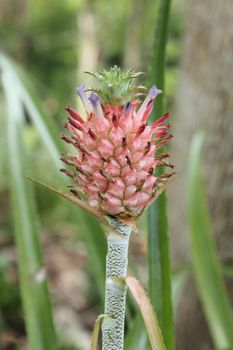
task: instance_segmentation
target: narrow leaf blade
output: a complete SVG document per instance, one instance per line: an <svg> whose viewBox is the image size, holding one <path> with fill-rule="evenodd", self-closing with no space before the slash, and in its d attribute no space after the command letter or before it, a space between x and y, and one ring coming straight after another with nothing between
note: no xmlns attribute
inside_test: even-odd
<svg viewBox="0 0 233 350"><path fill-rule="evenodd" d="M100 216L97 211L91 208L87 203L82 200L81 200L78 198L63 192L60 190L55 189L50 186L31 177L28 176L24 177L37 185L41 186L50 191L64 198L78 206L80 208L87 211L90 214L99 219L100 217Z"/></svg>
<svg viewBox="0 0 233 350"><path fill-rule="evenodd" d="M39 108L37 99L29 88L28 78L25 73L20 70L6 55L0 54L0 64L3 70L8 72L14 79L13 87L15 88L15 94L19 94L20 100L28 112L33 124L38 132L43 143L45 145L52 162L59 177L63 182L64 186L67 185L67 176L61 176L57 169L61 167L60 160L60 153L65 150L62 147L58 136L59 132L55 125L51 125L51 121L46 116L40 112L41 108ZM105 264L104 256L106 256L107 246L105 236L99 223L91 216L78 208L70 207L75 221L84 241L85 241L92 267L93 275L101 297L102 302L104 298Z"/></svg>
<svg viewBox="0 0 233 350"><path fill-rule="evenodd" d="M170 264L169 241L167 217L166 192L163 192L153 204L149 207L148 236L148 256L149 278L149 286L150 298L157 315L161 328L165 344L168 350L174 350L173 315L171 291L171 271ZM166 56L166 48L168 28L171 0L160 0L158 3L158 8L156 12L157 17L156 24L153 52L148 82L151 85L155 84L160 89L164 91L165 70ZM164 114L164 92L156 97L156 108L153 114L153 122ZM159 175L163 172L162 167L161 169Z"/></svg>
<svg viewBox="0 0 233 350"><path fill-rule="evenodd" d="M146 326L150 341L153 350L165 350L165 346L163 341L162 336L157 319L150 301L139 281L133 277L126 277L126 283L130 290L140 310Z"/></svg>
<svg viewBox="0 0 233 350"><path fill-rule="evenodd" d="M3 87L6 98L7 106L7 132L9 153L8 158L11 183L11 202L14 215L15 237L17 249L19 266L20 284L22 294L26 325L29 341L29 345L31 349L40 350L57 350L57 345L56 335L53 322L51 306L48 290L46 276L46 272L43 264L42 253L39 238L39 233L32 188L23 177L23 171L27 168L28 164L22 137L22 132L24 117L23 108L16 91L11 92L14 87L14 77L5 67L0 59L0 64L2 67L2 75Z"/></svg>

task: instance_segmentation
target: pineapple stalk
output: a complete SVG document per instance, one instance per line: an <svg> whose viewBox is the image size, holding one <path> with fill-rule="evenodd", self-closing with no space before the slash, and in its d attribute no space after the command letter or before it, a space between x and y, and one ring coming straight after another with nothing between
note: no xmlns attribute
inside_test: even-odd
<svg viewBox="0 0 233 350"><path fill-rule="evenodd" d="M129 238L132 230L130 226L113 217L107 217L109 227L108 238L108 251L106 261L106 273L105 296L105 317L102 326L102 350L123 350L124 342L125 309L127 288L124 280L127 274L128 258L128 252Z"/></svg>

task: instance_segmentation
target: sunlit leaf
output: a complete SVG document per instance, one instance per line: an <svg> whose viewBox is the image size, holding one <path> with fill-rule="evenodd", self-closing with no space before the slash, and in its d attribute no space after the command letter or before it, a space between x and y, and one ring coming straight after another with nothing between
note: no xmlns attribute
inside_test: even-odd
<svg viewBox="0 0 233 350"><path fill-rule="evenodd" d="M11 92L14 87L14 94L17 95L21 103L27 111L43 143L44 144L54 166L57 174L63 182L65 187L67 184L67 176L60 176L58 169L61 165L60 160L59 161L61 150L59 136L59 132L55 126L48 119L45 115L41 113L37 105L38 104L37 100L31 90L27 90L24 83L29 87L28 79L24 73L18 73L18 69L15 65L6 55L0 54L0 63L2 70L7 71L13 79ZM74 207L74 209L71 209L74 220L77 223L79 231L85 241L92 267L93 274L101 296L103 301L104 295L105 267L105 258L107 249L105 236L98 222L88 214ZM29 175L25 170L24 175ZM23 82L21 78L21 77L23 77Z"/></svg>
<svg viewBox="0 0 233 350"><path fill-rule="evenodd" d="M22 104L28 112L30 117L46 147L56 167L61 167L60 156L60 152L58 149L57 144L54 140L51 135L51 130L48 129L48 127L41 116L41 113L39 112L30 95L23 84L12 61L6 56L0 53L0 58L5 71L6 70L11 75L14 81L14 90Z"/></svg>
<svg viewBox="0 0 233 350"><path fill-rule="evenodd" d="M7 116L7 134L9 154L8 153L9 170L11 185L11 203L14 216L15 237L18 256L19 271L21 292L22 294L25 319L29 342L29 348L35 350L57 350L57 343L55 331L53 323L51 305L47 285L46 271L43 262L41 248L39 240L39 233L32 187L26 180L23 175L28 166L27 159L22 136L22 130L24 122L24 110L17 93L14 89L15 85L15 78L11 71L9 71L0 56L1 73L4 92L6 98Z"/></svg>

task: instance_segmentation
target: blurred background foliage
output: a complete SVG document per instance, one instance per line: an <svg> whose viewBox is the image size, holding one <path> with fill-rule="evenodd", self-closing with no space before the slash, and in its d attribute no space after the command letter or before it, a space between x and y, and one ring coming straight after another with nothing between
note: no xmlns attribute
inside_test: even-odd
<svg viewBox="0 0 233 350"><path fill-rule="evenodd" d="M39 112L46 116L54 140L60 152L63 148L58 139L65 120L64 104L77 105L75 87L86 78L82 72L87 69L91 70L99 67L109 67L115 64L128 68L132 67L147 72L153 44L157 6L156 2L140 0L133 1L127 0L112 2L105 0L91 1L21 0L1 1L0 8L0 49L15 61L17 71ZM60 340L64 346L74 345L75 350L80 343L80 349L87 349L89 345L89 334L96 316L101 309L98 294L90 286L97 283L93 276L92 267L86 263L88 252L90 261L96 264L85 233L80 232L80 226L77 222L75 208L47 192L36 187L37 206L40 214L45 259L48 269L53 302L55 306L55 318L59 328L64 329L64 334ZM18 286L18 278L9 204L9 184L7 170L6 138L4 125L6 121L4 117L5 109L1 109L1 168L1 208L5 208L1 216L1 307L1 346L5 349L18 349L25 341L25 332ZM48 155L47 145L40 142L40 137L28 114L28 108L24 108L26 123L23 130L30 166L30 174L56 186L64 186L62 181L55 168L51 166L51 159ZM183 25L184 1L178 0L173 7L169 32L167 69L166 76L168 102L171 110L177 80ZM131 268L135 271L145 270L145 249L146 243L145 236L142 240L136 239L132 252ZM145 220L141 221L140 228L145 231ZM101 246L106 242L95 242ZM99 277L100 285L104 280ZM80 238L86 245L80 243Z"/></svg>
<svg viewBox="0 0 233 350"><path fill-rule="evenodd" d="M1 48L17 61L30 76L31 81L35 84L43 101L45 110L56 119L63 121L63 106L74 98L74 88L67 93L67 86L75 87L80 80L79 74L80 53L83 48L83 43L86 39L84 33L78 30L83 18L88 13L94 17L96 31L94 35L98 49L98 66L108 67L115 64L133 67L146 72L153 44L157 2L138 0L134 1L128 0L123 0L112 3L106 0L88 1L71 0L66 2L51 0L46 1L40 0L16 0L6 1L2 0L1 5L1 11L0 15L1 23L0 33L1 39ZM177 79L177 68L181 47L181 39L183 27L184 0L175 0L173 8L170 25L168 46L167 97L171 103ZM84 57L88 61L90 57Z"/></svg>
<svg viewBox="0 0 233 350"><path fill-rule="evenodd" d="M58 138L65 119L64 104L78 105L74 88L83 81L89 80L82 71L103 67L107 68L116 64L125 68L134 68L148 73L149 64L152 54L158 1L142 0L122 0L113 2L108 0L69 0L65 1L47 0L0 0L0 49L12 59L11 64L18 76L12 84L12 94L24 94L22 101L22 112L24 116L22 135L27 150L26 155L29 166L26 175L29 174L56 187L65 187L64 177L58 173L59 161L55 156L66 149ZM86 350L90 348L90 334L95 319L102 309L101 288L104 276L104 256L106 249L105 241L101 231L90 218L77 213L76 208L50 193L36 187L35 194L40 220L41 239L48 273L56 326L59 336L60 350ZM10 204L10 184L9 180L6 123L6 113L7 107L2 92L0 96L0 257L0 350L25 349L27 342L19 286L19 278ZM173 0L172 5L167 46L167 67L165 77L167 110L175 112L175 97L181 72L180 63L182 55L185 16L187 4L185 0ZM145 283L147 279L146 264L146 219L144 216L138 224L141 236L135 236L131 244L131 252L130 271ZM136 315L136 322L132 322L136 314L134 305L130 299L127 314L127 349L138 350L145 349L147 340L140 315ZM191 269L189 263L173 267L173 303L176 312L182 289ZM213 316L208 305L208 296L203 291L201 279L205 279L197 265L198 252L194 261L194 271L196 271L201 300L207 300L205 307L211 331L224 318L224 311L220 307ZM222 346L221 337L212 335L216 344ZM220 292L226 297L218 274ZM199 257L203 257L205 253L201 245ZM21 91L17 86L18 77L22 83ZM195 246L195 232L196 228L194 224L192 232ZM96 231L95 238L90 238L94 227ZM54 148L54 153L47 146L52 143ZM228 267L228 277L232 275L232 269ZM24 87L29 95L29 100L23 92ZM192 349L196 348L191 346L177 349ZM43 133L43 127L47 130L47 134ZM218 300L218 294L213 297ZM145 73L144 84L147 78Z"/></svg>

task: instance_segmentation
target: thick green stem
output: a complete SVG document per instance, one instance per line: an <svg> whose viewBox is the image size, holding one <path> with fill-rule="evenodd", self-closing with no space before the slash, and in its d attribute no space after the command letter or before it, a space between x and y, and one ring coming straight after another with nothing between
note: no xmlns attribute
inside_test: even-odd
<svg viewBox="0 0 233 350"><path fill-rule="evenodd" d="M126 301L126 294L127 288L124 280L127 274L128 258L128 251L129 239L131 231L131 227L123 223L117 219L108 217L108 223L110 228L108 234L108 251L106 261L106 273L105 296L105 317L102 326L102 350L123 350L124 342L125 307Z"/></svg>

